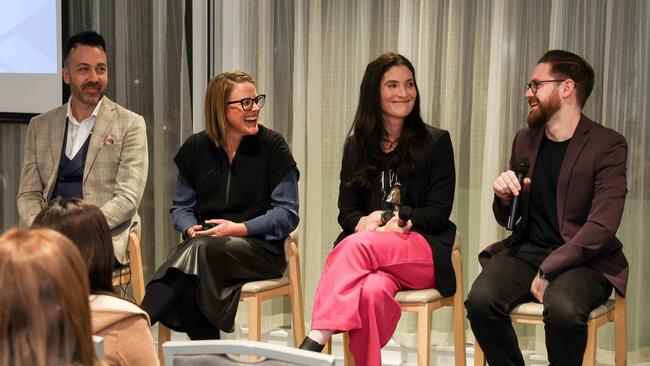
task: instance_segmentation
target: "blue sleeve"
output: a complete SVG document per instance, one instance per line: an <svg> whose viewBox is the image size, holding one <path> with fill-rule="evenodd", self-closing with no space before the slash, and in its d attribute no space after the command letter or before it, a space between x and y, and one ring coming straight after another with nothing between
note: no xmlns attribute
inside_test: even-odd
<svg viewBox="0 0 650 366"><path fill-rule="evenodd" d="M274 240L281 240L287 237L297 226L299 221L298 210L298 187L297 183L298 177L296 170L292 168L287 173L274 189L271 194L271 208L264 214L244 222L244 224L247 228L249 236L263 235L264 239L269 241Z"/></svg>
<svg viewBox="0 0 650 366"><path fill-rule="evenodd" d="M178 176L176 191L170 212L174 226L174 228L185 235L188 228L198 223L196 218L194 215L194 207L197 202L197 196L195 191L180 173Z"/></svg>

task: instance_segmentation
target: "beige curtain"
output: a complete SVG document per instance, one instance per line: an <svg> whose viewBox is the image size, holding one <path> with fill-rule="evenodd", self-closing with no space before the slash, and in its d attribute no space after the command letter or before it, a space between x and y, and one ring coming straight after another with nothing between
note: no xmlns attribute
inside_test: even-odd
<svg viewBox="0 0 650 366"><path fill-rule="evenodd" d="M628 303L630 364L649 359L650 333L644 325L650 322L641 305L649 300L650 293L641 281L650 277L650 270L642 263L650 257L642 242L648 235L650 185L646 184L650 175L648 117L650 36L650 3L644 0L620 2L599 0L559 1L456 0L452 1L323 0L233 1L214 1L215 28L212 46L222 53L212 61L215 71L240 68L251 72L258 81L258 90L269 94L263 115L267 123L287 136L300 167L301 225L301 249L307 319L308 323L314 291L325 259L338 232L336 199L342 146L355 111L361 78L368 62L384 51L398 51L415 64L425 121L450 131L454 146L457 171L457 195L452 216L462 234L466 290L480 270L475 257L481 248L506 235L497 225L491 213L491 182L507 165L513 133L524 126L527 106L523 98L524 86L537 59L548 49L561 48L577 52L593 64L597 77L595 89L584 113L625 135L629 142L628 181L629 192L622 226L618 232L631 265ZM433 318L433 344L449 345L449 313L442 312ZM613 363L613 330L609 326L600 332L599 362ZM542 332L521 326L518 331L526 348L544 354ZM415 322L407 316L400 324L392 343L413 346Z"/></svg>
<svg viewBox="0 0 650 366"><path fill-rule="evenodd" d="M367 63L385 50L401 52L415 64L425 121L450 131L454 147L458 186L452 219L457 223L463 239L466 290L480 270L475 257L482 247L506 235L495 223L490 209L492 180L506 167L511 140L516 130L523 126L527 109L522 90L537 59L549 48L564 48L582 55L596 68L596 86L584 112L594 119L626 135L629 145L627 202L619 234L631 267L628 294L628 344L630 365L650 360L650 315L643 310L650 301L650 291L643 281L650 278L650 253L644 242L650 235L650 130L648 126L650 90L650 1L558 0L528 1L506 0L321 0L211 0L211 45L210 76L225 70L241 69L251 72L258 82L258 90L269 95L262 116L266 124L285 135L300 168L300 242L307 323L309 322L315 287L331 244L338 233L336 201L342 146L356 107L360 81ZM143 115L148 127L150 163L149 179L140 212L143 219L143 253L147 275L163 260L178 237L171 227L168 211L175 186L176 172L171 159L191 130L189 77L185 37L185 1L119 0L69 0L71 33L93 28L107 37L110 75L108 95L122 105ZM3 213L0 220L3 230L17 223L15 203L26 126L0 125L0 184ZM432 343L437 346L449 345L449 312L439 311L434 315ZM265 331L288 322L286 302L275 302L265 309ZM390 345L413 347L415 323L410 316L404 316ZM599 332L599 364L613 364L613 327L607 326ZM524 327L518 328L524 348L543 355L543 330Z"/></svg>

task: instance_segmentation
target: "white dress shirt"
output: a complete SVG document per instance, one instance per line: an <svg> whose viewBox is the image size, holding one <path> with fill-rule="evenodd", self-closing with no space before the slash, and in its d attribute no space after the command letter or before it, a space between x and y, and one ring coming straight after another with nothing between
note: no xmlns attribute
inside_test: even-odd
<svg viewBox="0 0 650 366"><path fill-rule="evenodd" d="M103 98L102 100L101 98L90 117L80 122L73 116L70 105L70 100L68 101L67 108L68 127L65 154L69 159L73 159L78 152L92 133L96 122L98 112L101 106Z"/></svg>

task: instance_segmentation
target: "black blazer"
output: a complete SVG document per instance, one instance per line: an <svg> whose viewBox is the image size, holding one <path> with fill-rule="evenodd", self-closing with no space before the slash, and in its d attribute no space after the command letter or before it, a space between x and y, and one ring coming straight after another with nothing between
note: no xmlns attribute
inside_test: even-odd
<svg viewBox="0 0 650 366"><path fill-rule="evenodd" d="M423 168L405 177L400 176L401 190L401 203L413 208L412 220L413 226L412 230L421 234L426 239L432 250L435 276L439 291L444 297L455 294L455 277L451 260L451 253L456 231L456 225L449 220L453 205L455 186L455 170L452 145L448 131L426 125L427 129L432 138ZM341 172L338 204L339 210L338 220L343 230L337 239L335 245L348 235L352 234L361 217L381 208L381 190L378 182L370 189L363 190L346 187L344 183L349 181L354 173L349 165L349 142L345 147Z"/></svg>

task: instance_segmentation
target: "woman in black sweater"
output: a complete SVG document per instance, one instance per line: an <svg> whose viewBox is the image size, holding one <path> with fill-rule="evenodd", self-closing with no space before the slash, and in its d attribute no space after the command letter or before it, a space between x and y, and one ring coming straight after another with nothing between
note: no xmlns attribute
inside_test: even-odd
<svg viewBox="0 0 650 366"><path fill-rule="evenodd" d="M298 224L298 173L294 159L283 137L278 133L258 123L259 115L265 101L265 95L258 94L252 77L245 72L228 72L215 76L208 85L205 98L205 130L188 137L173 160L179 171L176 193L170 210L175 227L186 238L154 274L143 299L142 308L149 314L152 324L159 321L174 330L186 332L191 339L219 338L219 331L232 332L241 289L245 282L280 277L287 266L282 242Z"/></svg>
<svg viewBox="0 0 650 366"><path fill-rule="evenodd" d="M300 348L319 351L335 331L349 331L350 347L357 365L381 365L380 350L392 336L400 316L400 307L393 297L399 289L436 288L445 296L455 293L455 281L450 258L456 227L449 219L454 197L455 175L452 147L449 132L426 125L420 116L419 97L413 65L404 56L386 52L368 65L361 84L359 104L345 147L340 177L339 212L338 220L343 230L327 260L316 293L310 333Z"/></svg>

